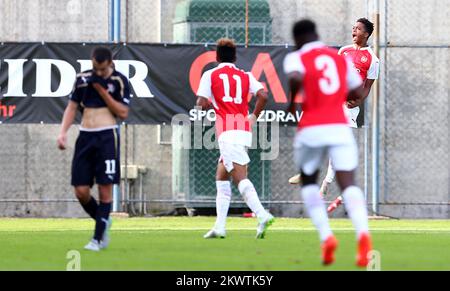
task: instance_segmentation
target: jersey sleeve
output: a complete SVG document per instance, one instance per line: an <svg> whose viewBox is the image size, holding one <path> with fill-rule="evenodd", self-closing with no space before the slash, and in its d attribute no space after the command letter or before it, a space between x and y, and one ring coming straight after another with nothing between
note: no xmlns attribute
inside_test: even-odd
<svg viewBox="0 0 450 291"><path fill-rule="evenodd" d="M301 61L300 56L297 52L292 52L288 54L287 54L283 62L283 67L285 74L289 74L294 72L298 72L304 75L305 69Z"/></svg>
<svg viewBox="0 0 450 291"><path fill-rule="evenodd" d="M256 79L251 72L248 72L249 80L249 91L251 94L255 94L262 89L264 89L264 87L261 82L257 81Z"/></svg>
<svg viewBox="0 0 450 291"><path fill-rule="evenodd" d="M212 99L212 92L211 85L212 87L211 80L211 71L206 71L202 76L200 82L199 87L196 94L198 97L202 97L206 98L210 100Z"/></svg>
<svg viewBox="0 0 450 291"><path fill-rule="evenodd" d="M73 89L70 95L69 94L69 99L77 103L80 103L88 86L88 77L85 77L87 76L81 74L77 76Z"/></svg>
<svg viewBox="0 0 450 291"><path fill-rule="evenodd" d="M360 76L354 67L351 61L347 58L345 58L347 67L346 81L348 86L349 90L352 90L362 85L362 80Z"/></svg>
<svg viewBox="0 0 450 291"><path fill-rule="evenodd" d="M372 56L372 60L371 64L367 73L367 79L371 79L372 80L378 79L379 73L379 60L373 53Z"/></svg>

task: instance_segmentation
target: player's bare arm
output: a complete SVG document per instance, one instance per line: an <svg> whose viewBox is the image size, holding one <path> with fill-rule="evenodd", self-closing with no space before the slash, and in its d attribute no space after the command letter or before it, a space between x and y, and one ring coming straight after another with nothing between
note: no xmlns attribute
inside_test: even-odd
<svg viewBox="0 0 450 291"><path fill-rule="evenodd" d="M369 94L372 86L375 80L371 79L366 79L361 89L362 90L361 95L362 93L362 98L349 100L347 104L348 108L354 108L358 106L362 105Z"/></svg>
<svg viewBox="0 0 450 291"><path fill-rule="evenodd" d="M360 86L350 91L349 92L347 98L348 107L351 108L355 107L362 103L364 99L364 92L363 85ZM358 104L354 106L353 105L353 104Z"/></svg>
<svg viewBox="0 0 450 291"><path fill-rule="evenodd" d="M295 114L297 110L295 99L296 96L300 91L302 87L302 76L300 72L293 72L288 75L288 76L290 92L290 104L288 109L291 113Z"/></svg>
<svg viewBox="0 0 450 291"><path fill-rule="evenodd" d="M196 103L196 106L201 107L202 110L207 110L211 108L211 104L208 99L208 98L202 96L198 96Z"/></svg>
<svg viewBox="0 0 450 291"><path fill-rule="evenodd" d="M362 101L364 101L368 96L370 92L372 86L375 81L374 79L366 79L363 86L363 93L362 91L363 96Z"/></svg>
<svg viewBox="0 0 450 291"><path fill-rule="evenodd" d="M65 150L66 149L67 141L67 133L73 122L75 118L78 107L78 103L71 101L70 100L65 110L61 124L61 129L59 135L57 139L58 148L61 150Z"/></svg>
<svg viewBox="0 0 450 291"><path fill-rule="evenodd" d="M256 122L262 111L265 107L268 101L268 95L266 91L265 92L263 88L256 93L257 100L255 106L255 108L252 114L250 114L249 118L251 121L252 125Z"/></svg>
<svg viewBox="0 0 450 291"><path fill-rule="evenodd" d="M93 86L97 91L100 95L107 105L108 109L115 115L119 118L123 120L127 118L128 117L129 109L127 106L117 101L110 95L106 89L99 84L94 82Z"/></svg>

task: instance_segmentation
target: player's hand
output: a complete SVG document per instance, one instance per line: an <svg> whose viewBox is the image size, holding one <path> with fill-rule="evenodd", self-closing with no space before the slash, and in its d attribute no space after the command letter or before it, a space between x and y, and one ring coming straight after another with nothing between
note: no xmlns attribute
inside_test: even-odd
<svg viewBox="0 0 450 291"><path fill-rule="evenodd" d="M253 114L249 114L247 117L248 121L249 119L250 127L254 127L252 126L257 123L257 119L256 115L252 113Z"/></svg>
<svg viewBox="0 0 450 291"><path fill-rule="evenodd" d="M96 82L92 84L93 88L98 92L100 93L103 89L104 90L106 89L99 83Z"/></svg>
<svg viewBox="0 0 450 291"><path fill-rule="evenodd" d="M96 84L100 85L101 87L106 88L107 85L106 84L105 79L104 79L96 74L94 72L90 77L88 81L90 83L94 86Z"/></svg>
<svg viewBox="0 0 450 291"><path fill-rule="evenodd" d="M63 133L60 133L57 139L58 148L61 150L65 150L66 149L67 141L67 135Z"/></svg>

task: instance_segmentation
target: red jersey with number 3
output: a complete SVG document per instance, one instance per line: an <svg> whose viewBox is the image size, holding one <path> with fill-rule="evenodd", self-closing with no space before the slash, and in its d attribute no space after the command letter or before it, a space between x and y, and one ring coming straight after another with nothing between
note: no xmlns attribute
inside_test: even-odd
<svg viewBox="0 0 450 291"><path fill-rule="evenodd" d="M204 73L201 79L199 88L197 92L197 96L207 98L212 102L216 115L216 133L219 138L219 141L224 140L231 143L244 144L242 145L251 146L251 129L250 124L247 118L248 114L248 97L249 93L254 94L258 91L263 88L262 84L255 79L252 74L244 71L238 68L232 63L221 63L219 66Z"/></svg>
<svg viewBox="0 0 450 291"><path fill-rule="evenodd" d="M348 124L348 120L344 112L343 105L346 100L349 90L353 89L361 85L361 79L348 60L344 57L338 54L337 50L326 46L320 42L312 42L305 44L300 50L287 54L284 64L285 73L300 72L304 81L302 82L304 100L302 106L303 114L299 123L299 128L310 126L337 124Z"/></svg>

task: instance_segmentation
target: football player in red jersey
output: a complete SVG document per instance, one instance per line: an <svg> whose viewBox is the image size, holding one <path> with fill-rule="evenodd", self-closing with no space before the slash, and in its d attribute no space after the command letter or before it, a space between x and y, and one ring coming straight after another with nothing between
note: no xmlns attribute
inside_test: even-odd
<svg viewBox="0 0 450 291"><path fill-rule="evenodd" d="M210 231L205 234L204 238L224 238L226 234L225 226L232 193L231 194L230 176L238 189L248 206L257 217L259 222L257 228L256 238L264 238L267 228L274 222L274 217L263 207L253 184L247 177L247 166L250 160L246 149L252 145L252 138L251 129L267 102L268 97L261 83L257 81L253 75L240 69L235 66L236 58L236 46L231 39L220 39L217 44L217 56L218 66L205 72L202 76L197 94L197 105L206 110L212 105L216 114L215 126L219 144L220 156L217 168L216 179L217 194L216 199L216 207L217 217L215 225ZM253 113L249 115L248 101L247 96L251 94L256 95L257 99Z"/></svg>
<svg viewBox="0 0 450 291"><path fill-rule="evenodd" d="M356 230L358 243L357 266L366 267L368 263L368 255L371 248L371 240L368 227L367 209L363 193L355 184L354 173L358 163L358 156L356 143L345 113L343 105L346 101L357 103L362 99L362 80L353 66L345 57L339 55L337 50L329 48L319 41L314 22L307 20L301 20L294 25L293 32L297 50L287 55L284 62L284 71L288 76L290 87L291 105L298 91L302 89L304 98L302 106L303 115L300 121L294 143L294 158L298 169L301 174L301 193L307 210L314 224L318 230L321 242L323 264L328 265L334 262L334 253L338 243L330 228L326 210L317 181L320 166L327 154L336 172L336 177L346 203L346 208Z"/></svg>
<svg viewBox="0 0 450 291"><path fill-rule="evenodd" d="M349 126L353 128L357 128L357 120L360 110L359 106L361 105L368 96L371 88L375 80L378 79L379 71L379 60L373 51L368 45L368 40L373 32L374 26L372 22L365 18L359 18L352 27L352 34L353 44L343 47L339 50L339 54L343 55L349 58L363 80L363 98L358 101L348 101L345 108L347 116L349 120ZM328 170L321 187L321 194L325 197L328 193L330 184L333 182L335 176L335 172L330 162L329 165ZM341 204L343 199L342 196L338 196L328 208L328 212L332 212ZM300 175L289 178L289 183L294 184L300 183Z"/></svg>

